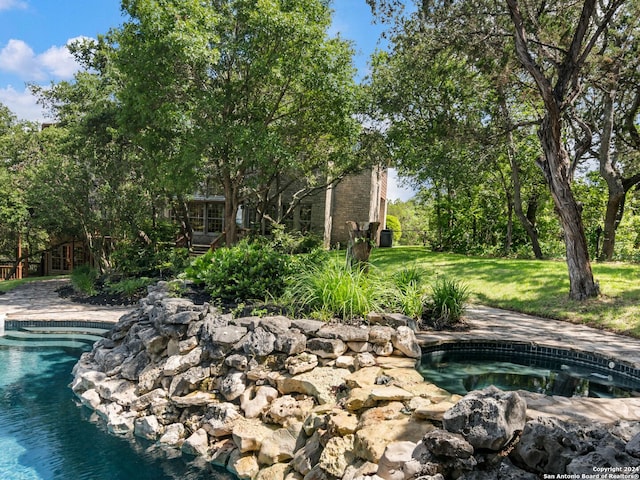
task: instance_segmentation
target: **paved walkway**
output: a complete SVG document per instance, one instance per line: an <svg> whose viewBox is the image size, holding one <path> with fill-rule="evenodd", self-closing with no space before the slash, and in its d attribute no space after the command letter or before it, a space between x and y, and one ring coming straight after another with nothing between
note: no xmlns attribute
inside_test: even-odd
<svg viewBox="0 0 640 480"><path fill-rule="evenodd" d="M562 321L541 318L494 308L474 305L466 313L467 322L471 327L468 331L456 332L421 332L418 336L421 343L427 345L456 341L493 341L526 343L591 353L615 360L620 360L640 370L640 340L585 326Z"/></svg>
<svg viewBox="0 0 640 480"><path fill-rule="evenodd" d="M103 306L75 303L65 298L60 297L56 291L59 288L69 285L69 279L51 279L49 280L27 282L4 294L0 295L0 320L47 321L87 321L111 323L116 323L122 315L131 311L134 307L123 307Z"/></svg>

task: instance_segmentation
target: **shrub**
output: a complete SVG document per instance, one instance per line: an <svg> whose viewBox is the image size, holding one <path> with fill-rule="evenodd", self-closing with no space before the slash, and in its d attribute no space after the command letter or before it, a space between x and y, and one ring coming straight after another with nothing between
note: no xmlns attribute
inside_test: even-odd
<svg viewBox="0 0 640 480"><path fill-rule="evenodd" d="M97 270L88 265L82 265L74 268L71 274L71 282L75 290L90 296L97 294L96 282L97 283L98 274Z"/></svg>
<svg viewBox="0 0 640 480"><path fill-rule="evenodd" d="M462 283L445 277L439 277L431 286L431 293L425 305L425 313L426 319L436 327L441 327L450 325L460 320L466 308L466 304L470 296L469 288Z"/></svg>
<svg viewBox="0 0 640 480"><path fill-rule="evenodd" d="M322 247L322 238L311 233L304 233L297 231L286 231L284 225L277 224L273 227L271 245L279 252L291 254L296 254L309 253Z"/></svg>
<svg viewBox="0 0 640 480"><path fill-rule="evenodd" d="M386 215L386 225L387 229L393 230L393 238L395 242L399 242L402 235L402 229L400 221L396 216L392 215Z"/></svg>
<svg viewBox="0 0 640 480"><path fill-rule="evenodd" d="M128 297L132 297L145 292L147 286L153 283L153 279L146 277L140 277L136 278L130 278L111 283L112 282L107 282L104 289L109 293Z"/></svg>
<svg viewBox="0 0 640 480"><path fill-rule="evenodd" d="M284 288L284 280L291 270L291 260L290 256L277 252L271 245L245 239L232 247L225 247L209 252L193 261L185 272L188 278L199 284L203 284L210 294L223 300L236 301L263 299L270 296L275 297L282 295Z"/></svg>
<svg viewBox="0 0 640 480"><path fill-rule="evenodd" d="M356 267L352 267L332 261L312 265L289 278L283 301L295 310L307 313L314 317L326 320L336 317L348 320L366 316L371 311L380 310L388 291L371 265L368 270Z"/></svg>

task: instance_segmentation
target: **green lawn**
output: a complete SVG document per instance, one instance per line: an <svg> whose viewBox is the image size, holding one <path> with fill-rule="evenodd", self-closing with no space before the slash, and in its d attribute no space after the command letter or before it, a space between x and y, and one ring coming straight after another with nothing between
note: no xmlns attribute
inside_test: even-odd
<svg viewBox="0 0 640 480"><path fill-rule="evenodd" d="M9 291L26 282L33 281L38 281L48 279L63 278L67 278L64 276L49 276L47 277L29 277L24 279L14 280L0 281L0 294L5 293Z"/></svg>
<svg viewBox="0 0 640 480"><path fill-rule="evenodd" d="M593 263L594 276L600 285L602 294L600 298L582 302L571 301L568 297L569 283L566 263L561 261L541 261L487 258L448 254L434 253L422 247L395 247L374 250L370 261L384 271L393 272L407 266L413 266L423 269L429 278L442 275L464 282L472 292L472 302L552 318L561 319L640 337L640 264L614 263Z"/></svg>

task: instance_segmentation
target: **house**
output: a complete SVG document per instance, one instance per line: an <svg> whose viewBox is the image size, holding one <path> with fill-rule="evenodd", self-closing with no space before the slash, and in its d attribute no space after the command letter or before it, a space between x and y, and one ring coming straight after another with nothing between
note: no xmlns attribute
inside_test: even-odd
<svg viewBox="0 0 640 480"><path fill-rule="evenodd" d="M387 206L387 169L383 167L373 167L356 174L349 175L336 185L321 189L317 192L302 199L284 220L285 225L291 230L313 233L322 237L326 246L345 246L350 238L346 221L365 222L380 222L384 228ZM202 193L194 194L188 204L189 220L193 229L193 243L196 249L206 248L220 238L225 229L224 220L224 196ZM250 205L245 205L238 214L237 222L241 227L251 230L258 230L256 209ZM295 189L291 188L283 193L283 204L289 203Z"/></svg>

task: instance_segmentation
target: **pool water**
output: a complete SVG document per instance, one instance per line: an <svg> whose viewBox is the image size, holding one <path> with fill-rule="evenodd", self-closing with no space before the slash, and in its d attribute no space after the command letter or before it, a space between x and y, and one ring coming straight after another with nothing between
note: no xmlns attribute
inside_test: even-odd
<svg viewBox="0 0 640 480"><path fill-rule="evenodd" d="M23 347L13 342L10 346L0 344L0 480L115 480L226 479L233 478L227 473L213 468L204 462L197 463L197 459L180 457L178 452L168 453L155 447L153 443L138 439L134 441L109 434L89 409L78 405L69 385L72 379L71 370L82 352L91 346L85 342L70 348L64 341L37 342L31 347L25 340Z"/></svg>
<svg viewBox="0 0 640 480"><path fill-rule="evenodd" d="M492 385L505 390L524 390L551 395L611 398L620 398L640 396L640 379L632 379L601 368L582 365L563 359L544 358L523 354L507 356L495 353L468 349L463 351L434 351L423 355L420 371L425 379L450 392L462 395Z"/></svg>

